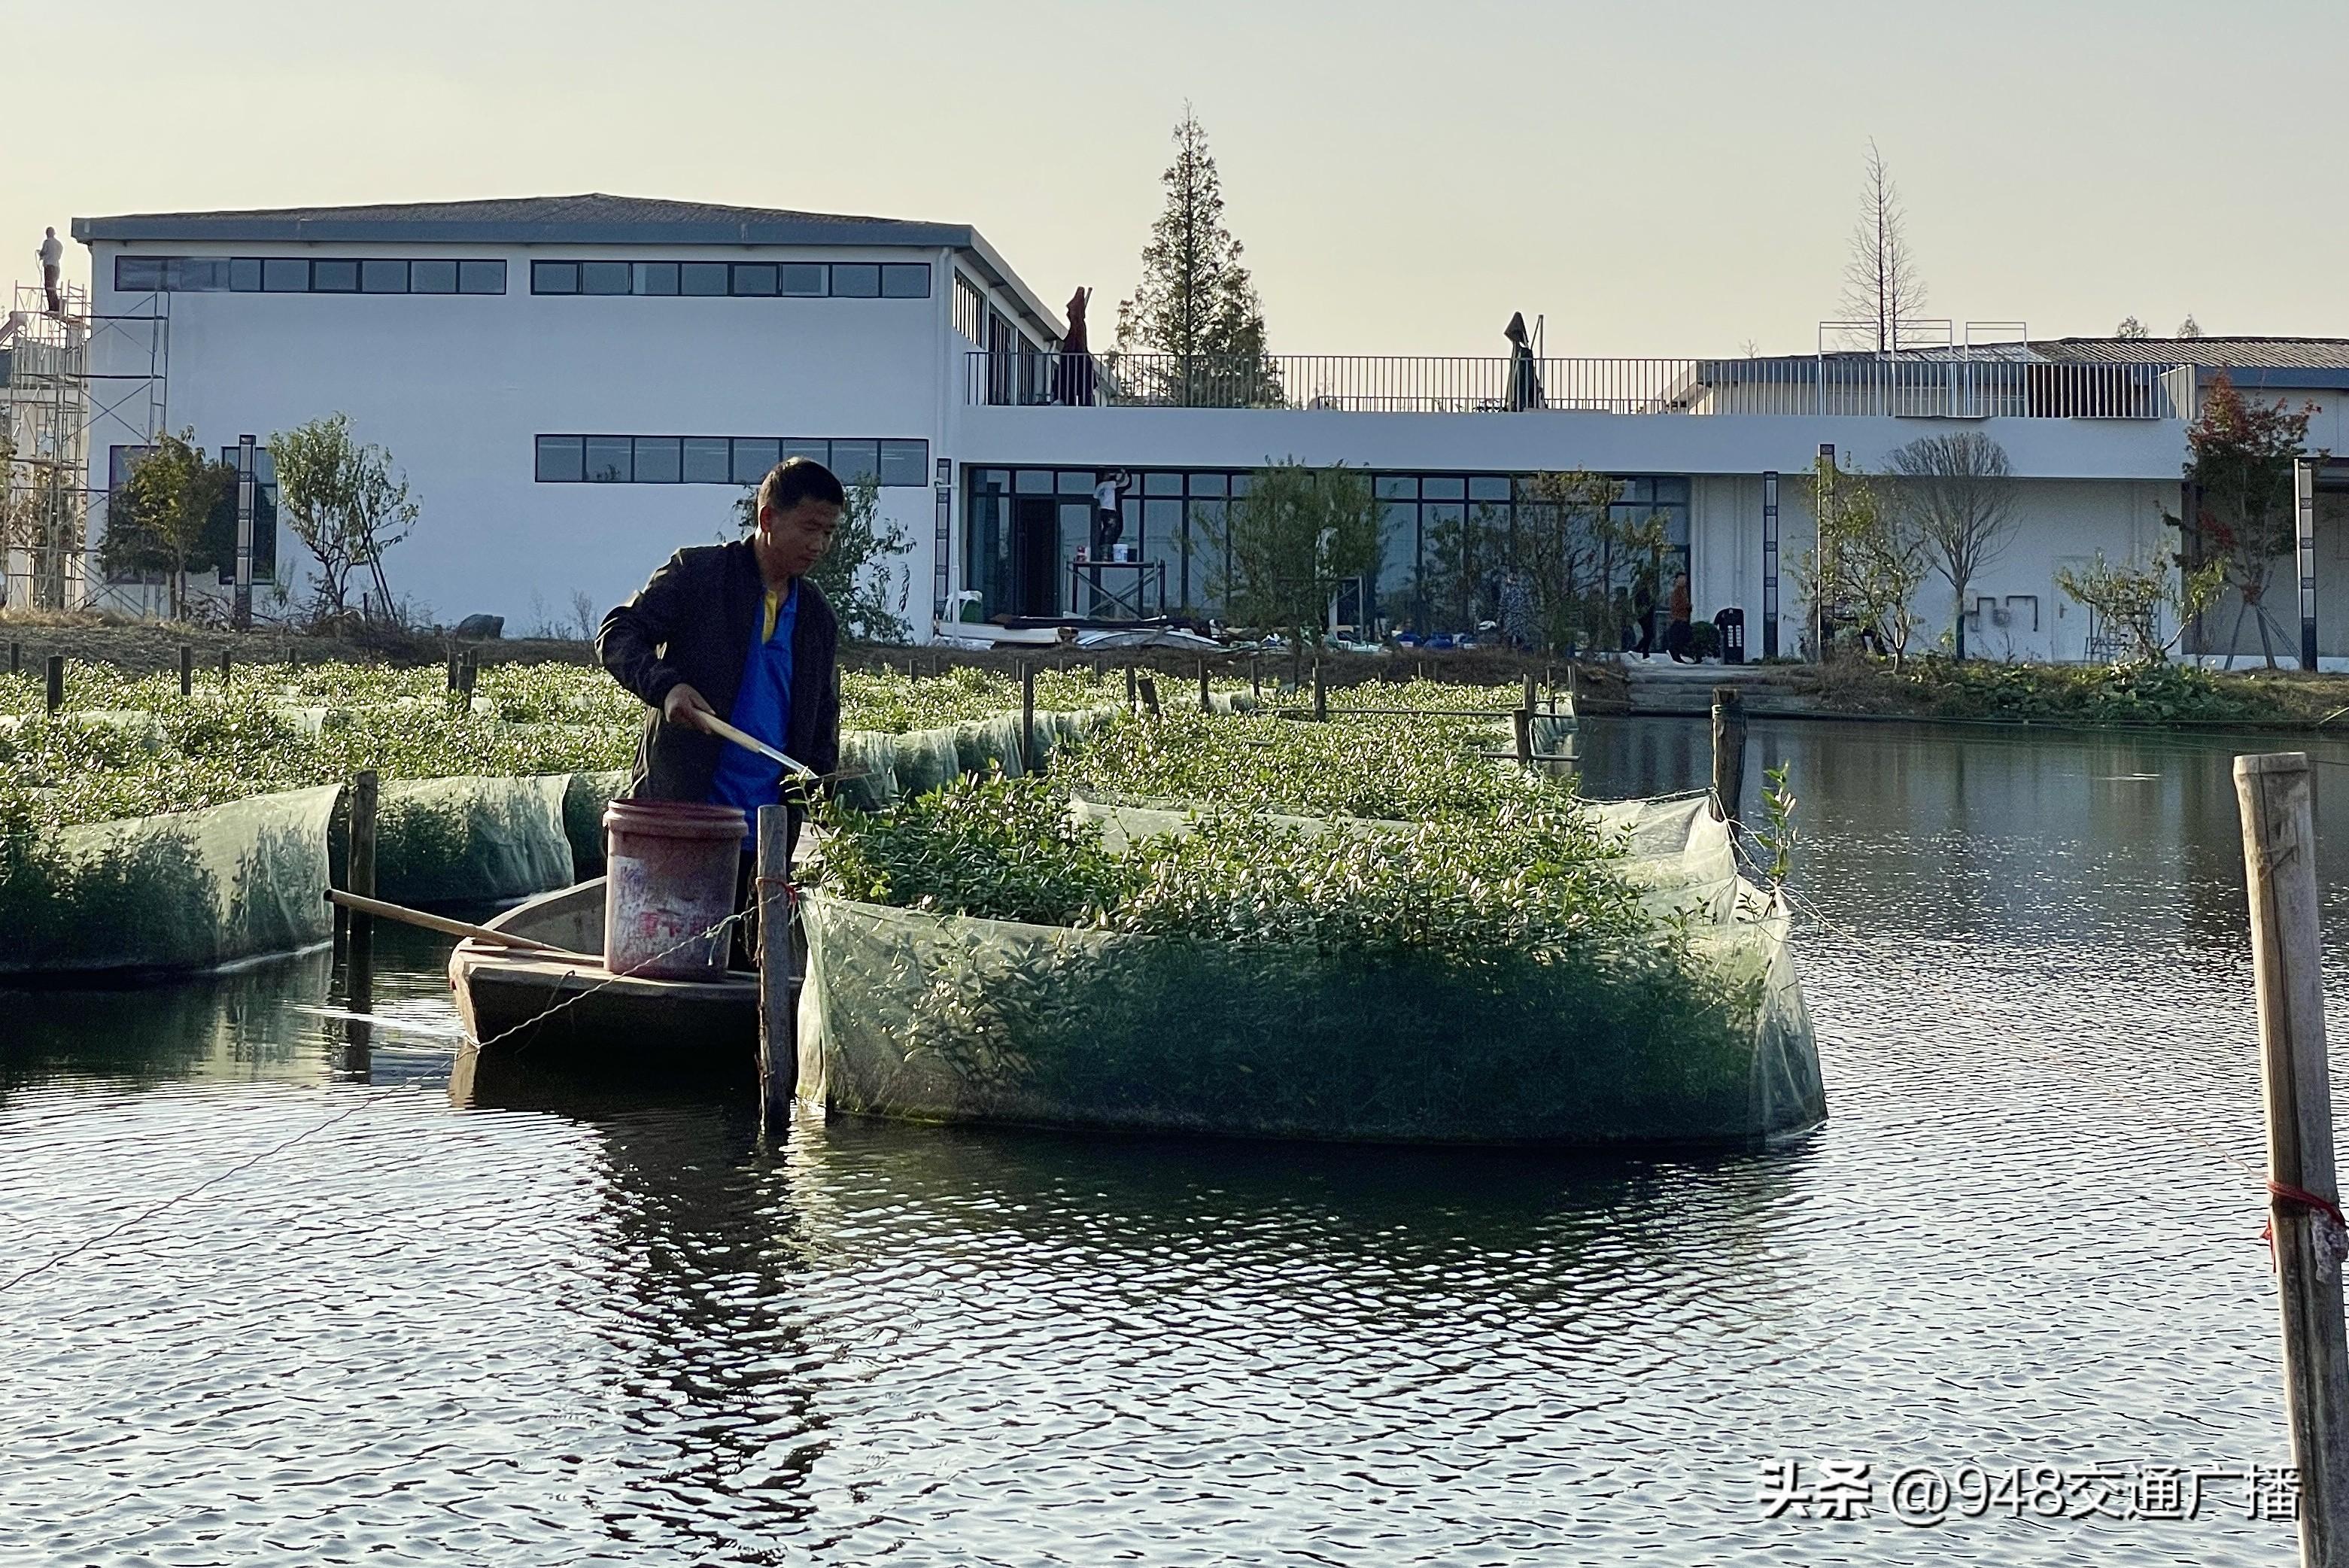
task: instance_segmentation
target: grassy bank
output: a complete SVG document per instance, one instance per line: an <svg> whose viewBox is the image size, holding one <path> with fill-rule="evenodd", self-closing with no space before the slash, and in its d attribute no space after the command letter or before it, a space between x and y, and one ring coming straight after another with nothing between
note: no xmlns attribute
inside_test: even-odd
<svg viewBox="0 0 2349 1568"><path fill-rule="evenodd" d="M1822 665L1790 668L1784 673L1784 688L1829 713L2013 723L2092 726L2219 727L2305 728L2333 719L2349 707L2349 676L2288 670L2214 671L2181 665L2081 665L1919 659L1896 674L1888 664L1845 657Z"/></svg>

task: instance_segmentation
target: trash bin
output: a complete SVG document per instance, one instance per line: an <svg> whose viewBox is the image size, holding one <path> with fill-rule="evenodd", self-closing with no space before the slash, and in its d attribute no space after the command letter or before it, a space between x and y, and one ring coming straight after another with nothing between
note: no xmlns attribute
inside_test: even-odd
<svg viewBox="0 0 2349 1568"><path fill-rule="evenodd" d="M1724 664L1742 664L1744 660L1744 616L1742 608L1729 607L1720 611L1713 618L1719 635L1720 656Z"/></svg>

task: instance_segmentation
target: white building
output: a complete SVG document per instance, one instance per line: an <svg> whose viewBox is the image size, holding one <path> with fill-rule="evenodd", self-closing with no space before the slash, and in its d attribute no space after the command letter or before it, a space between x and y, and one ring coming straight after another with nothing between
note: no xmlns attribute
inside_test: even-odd
<svg viewBox="0 0 2349 1568"><path fill-rule="evenodd" d="M80 219L72 232L92 251L94 318L152 326L95 335L91 488L104 491L159 422L221 449L336 410L398 459L423 507L420 526L388 563L394 591L449 622L473 611L504 614L512 630L618 601L678 545L730 535L735 499L779 457L807 451L847 477L876 476L884 515L913 541L895 578L913 624L926 628L972 592L987 615L1058 617L1091 603L1071 570L1102 475L1130 470L1124 539L1138 547L1148 607L1215 609L1204 524L1256 468L1280 459L1369 469L1387 509L1386 562L1365 611L1384 626L1452 630L1425 589L1433 552L1472 520L1505 552L1522 475L1578 467L1621 477L1624 507L1661 513L1691 573L1697 614L1742 608L1750 653L1796 647L1800 611L1791 582L1777 591L1778 636L1765 629L1772 495L1787 566L1807 543L1808 473L1822 448L1869 469L1920 434L1973 428L2002 445L2020 480L2015 538L1978 588L1968 643L1990 655L2082 658L2092 631L2054 583L2066 562L2153 550L2183 499L2184 432L2201 387L2222 367L2249 391L2317 402L2311 445L2344 450L2349 343L2323 340L2067 340L1908 351L1762 359L1636 360L1280 356L1239 389L1195 366L1060 355L1064 325L972 227L586 195L569 198ZM2317 615L2325 654L2349 653L2349 574L2331 569ZM2349 539L2329 493L2318 507L2319 564L2339 567ZM256 552L291 577L299 548L281 536ZM152 588L115 583L112 601L152 607ZM1951 606L1928 593L1927 626L1946 626ZM2292 623L2287 574L2273 601Z"/></svg>

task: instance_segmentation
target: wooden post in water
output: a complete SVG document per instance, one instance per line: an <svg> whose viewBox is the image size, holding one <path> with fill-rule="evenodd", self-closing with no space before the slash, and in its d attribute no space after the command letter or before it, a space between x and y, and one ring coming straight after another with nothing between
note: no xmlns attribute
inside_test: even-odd
<svg viewBox="0 0 2349 1568"><path fill-rule="evenodd" d="M791 923L789 808L765 804L757 812L754 887L758 924L760 1008L759 1071L762 1126L771 1130L786 1125L797 1078L796 1005L792 991L794 951Z"/></svg>
<svg viewBox="0 0 2349 1568"><path fill-rule="evenodd" d="M1159 697L1154 676L1140 676L1138 683L1140 695L1143 708L1149 716L1154 718L1161 716Z"/></svg>
<svg viewBox="0 0 2349 1568"><path fill-rule="evenodd" d="M1740 821L1747 727L1740 692L1735 686L1715 686L1712 712L1712 760L1713 810L1718 820L1733 822Z"/></svg>
<svg viewBox="0 0 2349 1568"><path fill-rule="evenodd" d="M2300 1486L2301 1563L2307 1568L2338 1568L2349 1563L2349 1343L2344 1343L2341 1264L2349 1243L2342 1223L2335 1169L2320 969L2320 924L2311 761L2303 752L2238 756L2234 767L2242 830L2269 1150L2270 1220L2281 1303L2286 1410Z"/></svg>
<svg viewBox="0 0 2349 1568"><path fill-rule="evenodd" d="M1021 702L1021 765L1023 772L1031 773L1041 771L1035 746L1035 670L1032 662L1021 660L1019 665L1022 692Z"/></svg>
<svg viewBox="0 0 2349 1568"><path fill-rule="evenodd" d="M193 651L191 645L184 643L180 645L179 656L181 694L183 698L191 696L193 678Z"/></svg>
<svg viewBox="0 0 2349 1568"><path fill-rule="evenodd" d="M374 769L357 772L350 788L348 836L346 861L346 891L368 898L376 896L376 858L378 775ZM350 912L348 932L350 954L355 963L370 956L373 916L362 912Z"/></svg>
<svg viewBox="0 0 2349 1568"><path fill-rule="evenodd" d="M1210 673L1208 660L1203 655L1198 662L1198 675L1200 711L1204 714L1211 712L1210 691Z"/></svg>
<svg viewBox="0 0 2349 1568"><path fill-rule="evenodd" d="M46 660L46 707L48 713L55 714L62 708L65 698L65 657L59 655L51 655Z"/></svg>
<svg viewBox="0 0 2349 1568"><path fill-rule="evenodd" d="M1322 665L1318 659L1313 665L1314 717L1318 721L1326 721L1328 717L1326 683Z"/></svg>

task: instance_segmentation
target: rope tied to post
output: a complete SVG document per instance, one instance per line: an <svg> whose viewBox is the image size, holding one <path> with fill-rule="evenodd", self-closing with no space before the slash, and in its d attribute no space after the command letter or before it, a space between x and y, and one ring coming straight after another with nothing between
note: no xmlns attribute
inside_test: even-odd
<svg viewBox="0 0 2349 1568"><path fill-rule="evenodd" d="M2263 1222L2260 1236L2270 1250L2271 1273L2277 1271L2273 1218L2287 1206L2323 1215L2329 1222L2323 1229L2323 1240L2335 1265L2349 1260L2349 1222L2338 1202L2293 1184L2270 1180L2265 1183L2270 1198L2270 1217Z"/></svg>

